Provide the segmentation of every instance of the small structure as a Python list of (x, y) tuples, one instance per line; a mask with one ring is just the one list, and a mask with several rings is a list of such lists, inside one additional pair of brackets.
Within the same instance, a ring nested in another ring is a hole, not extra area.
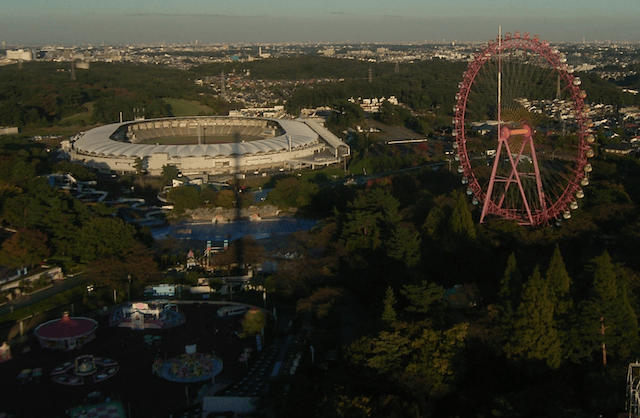
[(187, 255), (186, 268), (188, 269), (192, 268), (197, 267), (197, 262), (193, 251), (191, 250), (190, 250)]
[(264, 329), (266, 325), (266, 316), (264, 312), (260, 309), (256, 307), (253, 307), (245, 313), (242, 323), (243, 334), (239, 335), (242, 337), (245, 336), (262, 335), (264, 333)]
[(127, 327), (133, 329), (165, 329), (174, 327), (183, 324), (186, 320), (183, 314), (178, 311), (178, 306), (166, 300), (160, 300), (148, 303), (140, 302), (135, 302), (127, 304), (115, 311), (110, 318), (110, 326)]
[(79, 349), (94, 339), (98, 326), (98, 322), (90, 318), (78, 317), (70, 317), (66, 311), (61, 319), (53, 320), (44, 323), (38, 326), (34, 332), (41, 346), (45, 348), (64, 350), (68, 350)]
[(11, 354), (10, 347), (6, 341), (5, 340), (0, 348), (0, 363), (11, 359)]

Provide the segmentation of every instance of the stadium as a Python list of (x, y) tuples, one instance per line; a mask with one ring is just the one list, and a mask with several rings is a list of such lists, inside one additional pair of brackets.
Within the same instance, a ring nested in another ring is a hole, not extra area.
[(337, 163), (350, 154), (349, 146), (318, 123), (311, 119), (298, 119), (294, 120), (246, 117), (212, 116), (202, 116), (129, 121), (101, 126), (79, 134), (62, 144), (63, 149), (73, 161), (101, 170), (122, 173), (136, 173), (140, 168), (152, 175), (160, 175), (164, 166), (175, 166), (183, 175), (217, 175), (300, 168), (315, 168)]

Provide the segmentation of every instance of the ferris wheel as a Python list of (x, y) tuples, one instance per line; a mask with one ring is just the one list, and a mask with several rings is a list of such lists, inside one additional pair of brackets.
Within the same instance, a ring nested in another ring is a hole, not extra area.
[(516, 221), (522, 225), (536, 226), (571, 218), (571, 209), (578, 209), (578, 200), (584, 196), (582, 187), (588, 185), (592, 167), (586, 160), (594, 154), (590, 146), (594, 139), (587, 116), (588, 110), (584, 103), (587, 94), (580, 87), (581, 81), (567, 64), (564, 55), (536, 36), (516, 32), (512, 35), (507, 32), (504, 36), (500, 35), (476, 54), (460, 82), (454, 112), (455, 159), (460, 161), (459, 173), (463, 174), (462, 183), (467, 185), (467, 192), (481, 209), (479, 222), (485, 222), (490, 215)]

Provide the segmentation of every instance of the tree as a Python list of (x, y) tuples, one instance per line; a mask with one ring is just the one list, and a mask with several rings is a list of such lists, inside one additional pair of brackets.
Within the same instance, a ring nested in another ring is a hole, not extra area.
[(359, 195), (351, 202), (349, 202), (341, 234), (341, 238), (349, 252), (361, 249), (376, 250), (385, 242), (391, 238), (393, 231), (397, 226), (401, 219), (398, 200), (388, 191), (381, 187), (375, 187)]
[(47, 236), (41, 232), (27, 229), (21, 229), (4, 241), (0, 249), (0, 265), (12, 268), (30, 267), (42, 261), (49, 256), (50, 252), (47, 243)]
[(395, 296), (392, 288), (388, 286), (386, 293), (383, 303), (383, 308), (382, 319), (383, 323), (389, 326), (393, 326), (396, 321), (397, 315), (394, 306), (396, 302)]
[(352, 103), (347, 100), (337, 100), (332, 105), (333, 111), (328, 121), (329, 125), (344, 129), (357, 123), (364, 119), (364, 111), (358, 104)]
[(572, 301), (570, 293), (572, 281), (567, 271), (558, 245), (557, 244), (547, 270), (546, 274), (549, 290), (549, 296), (554, 306), (554, 311), (558, 317), (568, 313), (572, 306)]
[(458, 371), (462, 370), (463, 354), (469, 325), (465, 323), (459, 323), (450, 328), (443, 330), (436, 330), (425, 327), (421, 328), (422, 333), (412, 340), (411, 344), (412, 352), (411, 359), (405, 369), (406, 373), (402, 376), (403, 380), (414, 382), (413, 387), (423, 387), (430, 395), (443, 395), (448, 393), (452, 390), (452, 386), (457, 377)]
[(438, 302), (441, 302), (445, 293), (445, 289), (439, 286), (434, 283), (430, 283), (426, 281), (422, 281), (420, 285), (404, 285), (401, 292), (409, 301), (409, 306), (405, 309), (409, 312), (421, 314), (429, 313), (432, 305)]
[(626, 357), (637, 346), (639, 338), (637, 317), (629, 301), (628, 292), (628, 282), (623, 270), (612, 262), (609, 254), (606, 250), (602, 255), (594, 259), (593, 283), (590, 298), (582, 307), (583, 328), (582, 333), (582, 343), (586, 346), (582, 349), (588, 353), (600, 347), (603, 363), (607, 364), (607, 355), (612, 352)]
[(85, 262), (90, 262), (98, 258), (107, 257), (115, 257), (120, 256), (137, 242), (135, 236), (135, 228), (121, 220), (117, 218), (105, 217), (94, 217), (83, 224), (79, 231), (76, 239), (74, 243), (73, 254), (75, 257)]
[(216, 194), (215, 205), (225, 208), (231, 208), (235, 207), (236, 199), (236, 195), (234, 191), (230, 189), (225, 189), (220, 191)]
[(453, 239), (457, 242), (467, 243), (475, 241), (477, 236), (476, 228), (471, 215), (465, 193), (459, 192), (451, 215), (450, 224), (450, 229)]
[(405, 324), (393, 331), (380, 331), (376, 337), (364, 337), (349, 346), (347, 350), (347, 356), (352, 364), (368, 368), (389, 379), (408, 390), (423, 394), (424, 392), (433, 396), (446, 394), (452, 390), (452, 386), (462, 365), (462, 354), (465, 344), (468, 325), (463, 322), (445, 330), (436, 330), (420, 322), (410, 326)]
[(313, 314), (316, 318), (321, 319), (326, 318), (333, 313), (335, 306), (339, 301), (343, 293), (340, 289), (324, 287), (316, 290), (308, 297), (303, 299), (300, 299), (297, 304), (297, 311), (300, 312)]
[(238, 264), (246, 266), (254, 266), (261, 263), (264, 259), (265, 255), (264, 249), (256, 240), (252, 235), (245, 235), (237, 240), (233, 241), (228, 249), (236, 254)]
[(98, 286), (104, 286), (113, 289), (123, 290), (127, 287), (126, 291), (135, 293), (136, 288), (138, 292), (147, 284), (157, 280), (159, 276), (159, 271), (156, 263), (153, 259), (153, 253), (141, 243), (137, 242), (122, 250), (120, 254), (107, 254), (95, 259), (89, 264), (88, 269)]
[(318, 190), (317, 185), (306, 180), (300, 180), (294, 177), (288, 177), (277, 181), (273, 190), (271, 190), (267, 196), (267, 200), (274, 205), (282, 207), (290, 207), (303, 208), (307, 206), (311, 203), (313, 196), (317, 194)]
[(444, 235), (446, 228), (446, 223), (447, 215), (443, 209), (439, 206), (435, 206), (430, 210), (424, 223), (422, 228), (425, 232), (433, 241), (437, 241), (441, 240)]
[(161, 175), (163, 180), (163, 184), (166, 185), (171, 185), (173, 179), (177, 179), (179, 176), (179, 171), (176, 166), (172, 165), (166, 165), (162, 167), (162, 173)]
[(501, 280), (497, 300), (497, 319), (505, 337), (509, 338), (512, 330), (515, 312), (520, 302), (520, 297), (522, 290), (522, 277), (517, 265), (517, 261), (514, 253), (511, 253), (508, 259), (504, 274)]
[(506, 344), (504, 349), (508, 357), (529, 360), (540, 360), (552, 368), (556, 368), (560, 366), (562, 359), (561, 345), (556, 323), (554, 319), (554, 313), (553, 304), (550, 298), (546, 280), (542, 276), (537, 265), (532, 274), (525, 284), (522, 291), (522, 300), (515, 314), (512, 337)]
[(398, 225), (392, 232), (389, 241), (388, 239), (387, 253), (391, 258), (401, 262), (407, 267), (415, 267), (420, 261), (420, 247), (421, 241), (418, 232), (411, 230), (407, 225)]
[(194, 209), (198, 207), (200, 203), (200, 198), (198, 189), (193, 186), (179, 186), (171, 189), (167, 195), (167, 199), (174, 203), (173, 211), (179, 214), (183, 212), (186, 209)]

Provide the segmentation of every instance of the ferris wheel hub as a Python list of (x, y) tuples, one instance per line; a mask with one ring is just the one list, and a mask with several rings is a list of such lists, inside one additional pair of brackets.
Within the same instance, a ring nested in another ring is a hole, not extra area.
[(502, 126), (501, 131), (501, 137), (506, 140), (510, 138), (511, 135), (521, 135), (529, 139), (532, 135), (532, 128), (528, 125), (523, 125), (523, 127), (519, 129), (512, 129), (507, 126)]

